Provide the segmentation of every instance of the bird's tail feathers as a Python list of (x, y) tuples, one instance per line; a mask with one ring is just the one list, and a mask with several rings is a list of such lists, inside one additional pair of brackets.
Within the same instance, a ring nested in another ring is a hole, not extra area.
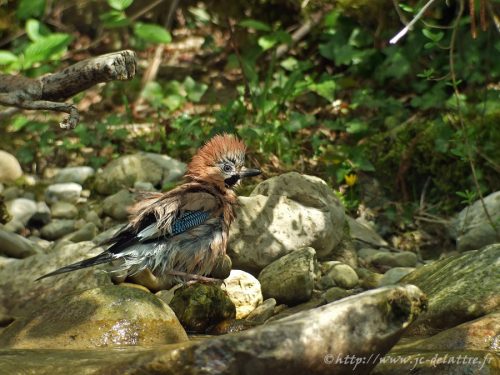
[(110, 262), (115, 259), (112, 254), (108, 252), (104, 252), (91, 258), (80, 261), (58, 269), (54, 271), (40, 277), (35, 280), (36, 281), (49, 277), (61, 274), (70, 272), (81, 269), (90, 267), (101, 264)]

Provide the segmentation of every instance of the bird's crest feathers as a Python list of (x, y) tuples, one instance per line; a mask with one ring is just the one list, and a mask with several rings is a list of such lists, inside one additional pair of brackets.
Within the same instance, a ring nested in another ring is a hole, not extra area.
[(188, 166), (186, 177), (196, 178), (205, 177), (207, 174), (207, 168), (213, 167), (217, 163), (225, 159), (243, 164), (245, 155), (246, 147), (244, 143), (234, 136), (226, 133), (214, 136), (203, 146), (202, 146), (194, 156)]

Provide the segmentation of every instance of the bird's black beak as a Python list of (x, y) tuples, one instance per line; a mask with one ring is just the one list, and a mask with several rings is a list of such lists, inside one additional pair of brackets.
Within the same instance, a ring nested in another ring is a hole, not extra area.
[(250, 169), (243, 167), (240, 171), (239, 173), (240, 177), (244, 178), (247, 177), (251, 177), (256, 176), (261, 174), (261, 171), (258, 169)]

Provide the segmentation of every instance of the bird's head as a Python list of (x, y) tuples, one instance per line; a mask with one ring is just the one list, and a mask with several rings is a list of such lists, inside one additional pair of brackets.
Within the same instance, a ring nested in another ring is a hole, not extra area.
[(249, 169), (244, 166), (246, 146), (241, 140), (232, 135), (225, 134), (215, 136), (211, 139), (202, 147), (198, 151), (194, 156), (189, 164), (186, 174), (186, 178), (212, 184), (217, 186), (222, 189), (231, 189), (238, 185), (242, 178), (256, 176), (262, 172), (257, 169)]

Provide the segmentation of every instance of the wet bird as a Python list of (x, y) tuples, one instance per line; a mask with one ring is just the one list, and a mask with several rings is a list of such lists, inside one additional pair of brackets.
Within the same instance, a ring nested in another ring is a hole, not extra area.
[(160, 289), (166, 285), (170, 286), (174, 283), (194, 280), (209, 281), (208, 277), (219, 259), (225, 255), (229, 228), (235, 217), (234, 209), (238, 198), (233, 190), (243, 178), (261, 174), (259, 169), (249, 169), (244, 166), (246, 145), (233, 135), (224, 134), (213, 137), (195, 154), (188, 166), (184, 183), (170, 191), (165, 193), (143, 193), (131, 208), (129, 222), (118, 233), (101, 245), (108, 246), (107, 250), (96, 256), (58, 269), (39, 278), (40, 279), (97, 265), (111, 262), (114, 274), (124, 273), (128, 276), (146, 274), (150, 281), (145, 284), (151, 289)]

